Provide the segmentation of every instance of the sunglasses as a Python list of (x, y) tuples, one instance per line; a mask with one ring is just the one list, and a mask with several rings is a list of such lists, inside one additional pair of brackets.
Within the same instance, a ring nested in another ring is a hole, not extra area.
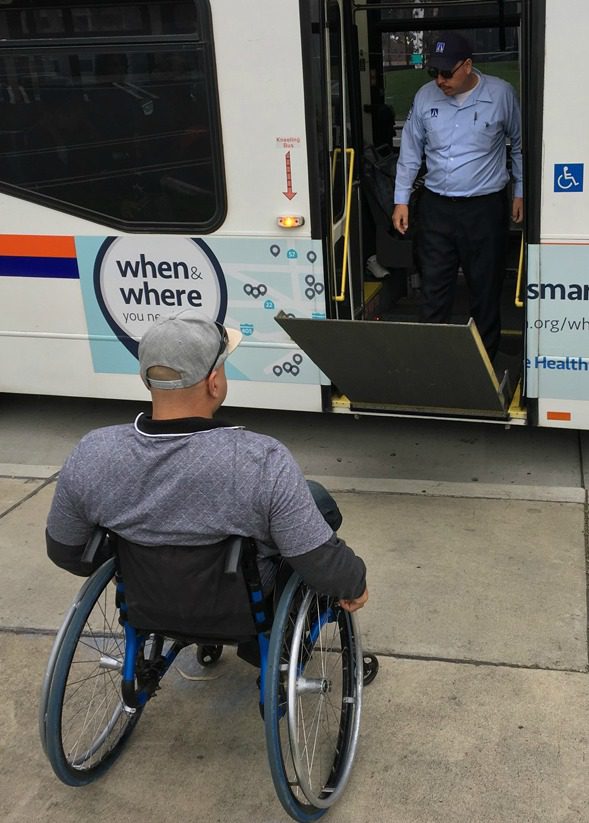
[(205, 378), (208, 379), (214, 370), (220, 357), (223, 353), (227, 347), (228, 343), (228, 336), (225, 327), (221, 324), (216, 322), (215, 324), (219, 332), (220, 338), (220, 342), (219, 347), (212, 364)]
[(433, 66), (428, 68), (427, 72), (429, 76), (435, 79), (440, 75), (444, 79), (451, 79), (456, 72), (466, 63), (466, 59), (460, 62), (458, 66), (451, 70), (447, 69), (439, 69)]

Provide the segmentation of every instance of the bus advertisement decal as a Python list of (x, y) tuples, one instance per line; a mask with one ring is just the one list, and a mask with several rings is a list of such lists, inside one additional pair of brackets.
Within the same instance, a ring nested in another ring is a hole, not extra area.
[(321, 243), (307, 238), (289, 238), (287, 242), (273, 238), (207, 237), (206, 242), (193, 237), (152, 236), (77, 237), (75, 241), (82, 293), (94, 368), (97, 373), (136, 374), (138, 343), (145, 330), (161, 316), (187, 308), (201, 311), (203, 315), (241, 330), (245, 340), (226, 365), (228, 379), (317, 385), (326, 381), (314, 363), (298, 349), (273, 318), (280, 310), (291, 316), (324, 319), (326, 315), (323, 262)]
[(526, 363), (527, 377), (527, 395), (533, 397), (548, 397), (575, 400), (589, 400), (589, 359), (586, 355), (587, 337), (589, 330), (589, 290), (586, 284), (589, 267), (589, 246), (553, 245), (530, 246), (528, 250), (528, 268), (526, 333), (527, 349)]
[(218, 322), (224, 322), (227, 305), (227, 291), (225, 279), (218, 261), (206, 244), (200, 240), (151, 236), (138, 240), (133, 237), (108, 238), (101, 246), (94, 265), (94, 287), (95, 295), (104, 317), (121, 342), (136, 356), (139, 341), (145, 330), (161, 316), (186, 309), (193, 309)]

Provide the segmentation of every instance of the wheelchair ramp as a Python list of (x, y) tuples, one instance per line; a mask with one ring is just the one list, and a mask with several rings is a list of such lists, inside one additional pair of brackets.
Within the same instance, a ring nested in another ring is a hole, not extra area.
[(493, 418), (508, 418), (506, 401), (472, 318), (466, 325), (443, 325), (380, 321), (314, 320), (288, 317), (281, 312), (275, 319), (297, 344), (329, 378), (337, 389), (349, 398), (352, 410), (428, 413)]

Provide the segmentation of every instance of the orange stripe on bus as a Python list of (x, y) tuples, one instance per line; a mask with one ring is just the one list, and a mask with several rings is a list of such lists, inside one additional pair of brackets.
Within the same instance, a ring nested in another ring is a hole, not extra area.
[(0, 240), (0, 255), (11, 256), (36, 257), (62, 257), (67, 258), (76, 257), (74, 237), (61, 237), (26, 235), (1, 235)]
[(566, 412), (548, 411), (547, 414), (547, 419), (552, 420), (569, 421), (572, 419), (572, 415), (570, 412)]

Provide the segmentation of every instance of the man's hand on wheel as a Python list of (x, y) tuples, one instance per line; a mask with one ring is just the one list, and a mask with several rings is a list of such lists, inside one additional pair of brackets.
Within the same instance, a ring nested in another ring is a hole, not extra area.
[(349, 612), (354, 612), (364, 606), (368, 600), (368, 592), (367, 587), (361, 596), (357, 598), (353, 599), (340, 599), (339, 604), (343, 609)]

